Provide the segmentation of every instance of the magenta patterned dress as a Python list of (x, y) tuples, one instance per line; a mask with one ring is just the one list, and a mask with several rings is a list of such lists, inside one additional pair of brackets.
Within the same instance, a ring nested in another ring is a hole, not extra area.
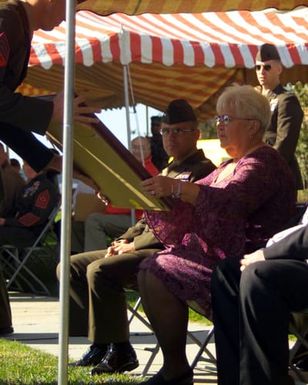
[(147, 212), (147, 221), (159, 240), (165, 245), (165, 249), (154, 256), (146, 259), (140, 264), (140, 269), (148, 270), (161, 280), (165, 285), (175, 296), (189, 304), (195, 303), (205, 316), (211, 319), (210, 281), (212, 271), (220, 260), (229, 257), (241, 257), (245, 251), (251, 251), (257, 248), (276, 232), (280, 231), (293, 214), (295, 205), (295, 190), (292, 176), (286, 164), (277, 151), (268, 146), (263, 146), (241, 159), (238, 163), (232, 175), (219, 182), (215, 182), (218, 176), (230, 161), (224, 163), (207, 177), (197, 182), (201, 187), (195, 206), (178, 200), (172, 210), (168, 212)]

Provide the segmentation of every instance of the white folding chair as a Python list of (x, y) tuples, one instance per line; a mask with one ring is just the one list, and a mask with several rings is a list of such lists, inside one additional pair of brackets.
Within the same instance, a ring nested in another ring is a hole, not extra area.
[[(195, 369), (197, 363), (201, 360), (214, 366), (216, 366), (216, 359), (207, 347), (212, 340), (214, 336), (214, 327), (212, 326), (207, 333), (203, 341), (199, 339), (194, 331), (187, 331), (187, 339), (193, 342), (198, 346), (198, 350), (190, 365), (192, 369)], [(141, 297), (138, 297), (133, 307), (128, 304), (128, 309), (130, 312), (129, 325), (135, 317), (145, 325), (154, 336), (154, 333), (151, 325), (143, 312), (140, 312), (141, 302)], [(143, 377), (147, 375), (155, 358), (158, 353), (160, 348), (157, 341), (153, 348), (147, 347), (146, 350), (151, 352), (151, 354), (143, 369), (142, 373)]]
[(45, 284), (36, 276), (26, 264), (34, 251), (43, 250), (45, 246), (41, 244), (47, 234), (52, 228), (56, 216), (59, 210), (60, 202), (51, 212), (45, 225), (38, 236), (32, 244), (26, 247), (20, 248), (13, 245), (2, 245), (0, 248), (0, 262), (4, 270), (4, 274), (8, 277), (7, 286), (8, 290), (14, 282), (17, 289), (23, 291), (25, 284), (34, 294), (42, 294), (51, 295)]

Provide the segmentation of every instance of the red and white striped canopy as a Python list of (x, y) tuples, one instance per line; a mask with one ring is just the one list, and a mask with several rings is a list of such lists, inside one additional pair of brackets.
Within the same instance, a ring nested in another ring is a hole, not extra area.
[[(222, 13), (209, 12), (198, 14), (169, 14), (161, 15), (145, 14), (138, 16), (128, 16), (124, 14), (116, 14), (106, 17), (99, 16), (89, 12), (78, 12), (76, 16), (76, 40), (78, 47), (76, 51), (76, 62), (89, 66), (99, 62), (120, 62), (125, 65), (134, 62), (138, 62), (147, 64), (155, 62), (167, 65), (184, 64), (188, 66), (204, 65), (211, 67), (219, 65), (229, 68), (236, 66), (249, 68), (253, 67), (257, 46), (267, 42), (277, 45), (284, 65), (289, 68), (295, 64), (308, 64), (308, 8), (301, 8), (288, 12), (280, 12), (272, 10), (258, 12), (238, 11)], [(30, 64), (35, 65), (40, 64), (47, 70), (54, 64), (63, 64), (64, 57), (65, 23), (50, 33), (39, 31), (35, 33), (32, 45), (33, 49)]]
[[(81, 11), (76, 14), (76, 89), (105, 108), (123, 105), (122, 65), (129, 64), (136, 102), (141, 102), (162, 110), (171, 98), (184, 97), (205, 114), (210, 105), (210, 98), (227, 83), (233, 80), (255, 82), (253, 71), (242, 70), (254, 68), (254, 61), (258, 46), (266, 42), (274, 43), (278, 48), (283, 64), (287, 68), (296, 68), (292, 73), (292, 80), (308, 81), (306, 66), (308, 62), (308, 7), (302, 7), (291, 11), (283, 12), (272, 9), (252, 12), (247, 11), (211, 12), (196, 14), (144, 14), (137, 16), (128, 16), (124, 14), (114, 14), (104, 18), (88, 11)], [(56, 91), (62, 87), (65, 41), (65, 22), (51, 32), (38, 31), (34, 34), (28, 79), (28, 87), (22, 88), (25, 93), (40, 93), (39, 88), (50, 91)], [(30, 90), (29, 85), (35, 88)]]

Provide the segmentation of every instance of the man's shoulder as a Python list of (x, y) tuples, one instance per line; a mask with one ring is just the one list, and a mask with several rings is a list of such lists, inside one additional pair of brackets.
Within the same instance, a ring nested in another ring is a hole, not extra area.
[(208, 158), (204, 158), (204, 159), (197, 162), (191, 165), (191, 169), (192, 173), (190, 181), (193, 181), (204, 178), (216, 169), (216, 167)]
[(285, 90), (285, 91), (277, 96), (278, 103), (280, 108), (299, 113), (303, 110), (302, 109), (300, 103), (296, 95), (292, 90), (286, 89)]
[(277, 105), (280, 110), (286, 110), (292, 112), (294, 109), (294, 112), (300, 113), (300, 111), (302, 111), (299, 100), (298, 100), (297, 96), (293, 90), (287, 87), (283, 87), (282, 85), (278, 85), (272, 92), (271, 99), (270, 97), (270, 102), (272, 109), (272, 110), (277, 107)]
[(293, 89), (281, 85), (276, 89), (274, 91), (275, 93), (277, 98), (280, 100), (287, 99), (293, 99), (297, 101), (298, 103), (298, 99)]
[(170, 177), (179, 179), (193, 182), (194, 181), (202, 178), (206, 176), (212, 172), (216, 167), (208, 158), (206, 158), (202, 150), (198, 150), (193, 154), (180, 163), (175, 165), (169, 165), (168, 172), (164, 174)]
[(196, 176), (196, 180), (204, 177), (216, 169), (216, 167), (212, 162), (211, 160), (205, 157), (203, 150), (199, 149), (195, 154), (190, 160), (190, 166), (188, 163), (188, 167), (191, 167), (192, 170), (195, 171)]
[(48, 178), (44, 172), (38, 175), (30, 181), (28, 182), (27, 186), (32, 187), (34, 192), (42, 189), (55, 190), (56, 188), (55, 184)]

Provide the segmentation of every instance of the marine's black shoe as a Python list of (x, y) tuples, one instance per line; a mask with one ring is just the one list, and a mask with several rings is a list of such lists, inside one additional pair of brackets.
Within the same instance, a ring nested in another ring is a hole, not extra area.
[(95, 344), (92, 344), (84, 354), (81, 358), (81, 359), (75, 362), (68, 364), (71, 366), (94, 366), (98, 364), (106, 354), (107, 350), (107, 344), (105, 348), (100, 347)]
[(136, 354), (132, 346), (124, 348), (120, 348), (116, 346), (113, 342), (109, 347), (109, 348), (105, 356), (98, 365), (93, 368), (90, 375), (95, 375), (109, 373), (109, 374), (116, 373), (120, 373), (133, 370), (139, 366), (139, 363), (137, 359)]

